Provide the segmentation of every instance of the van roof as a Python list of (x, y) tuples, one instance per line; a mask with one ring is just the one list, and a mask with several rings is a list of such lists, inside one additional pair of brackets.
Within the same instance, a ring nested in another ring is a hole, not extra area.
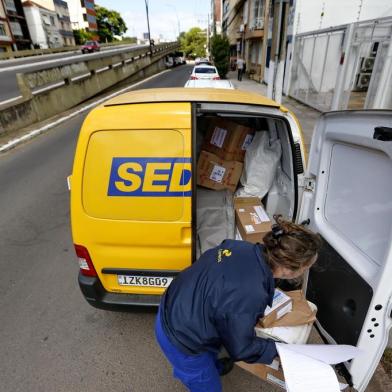
[(279, 104), (272, 100), (256, 93), (250, 93), (238, 90), (208, 88), (198, 89), (183, 88), (164, 88), (137, 90), (122, 94), (105, 102), (104, 106), (111, 106), (141, 103), (172, 102), (218, 102), (261, 105), (266, 106), (280, 108)]

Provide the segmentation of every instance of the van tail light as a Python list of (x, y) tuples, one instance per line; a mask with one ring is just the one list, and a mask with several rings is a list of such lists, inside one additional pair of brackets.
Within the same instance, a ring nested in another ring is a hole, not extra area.
[(198, 77), (192, 75), (190, 79), (193, 80), (198, 80)]
[(213, 80), (220, 80), (220, 77), (219, 76), (215, 76), (214, 78), (213, 76)]
[(83, 275), (93, 277), (97, 277), (97, 274), (88, 251), (84, 246), (74, 244), (75, 249), (78, 259), (79, 263), (80, 271)]

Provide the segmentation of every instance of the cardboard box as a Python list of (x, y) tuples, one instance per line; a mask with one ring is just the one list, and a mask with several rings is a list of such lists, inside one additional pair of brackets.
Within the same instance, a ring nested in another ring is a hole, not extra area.
[(234, 203), (236, 220), (236, 227), (242, 240), (248, 241), (254, 243), (262, 243), (262, 240), (265, 234), (271, 230), (272, 224), (261, 203), (260, 199), (253, 197), (239, 197), (234, 199)]
[(269, 365), (255, 363), (253, 364), (249, 364), (245, 362), (236, 362), (236, 365), (245, 370), (251, 373), (259, 378), (264, 380), (274, 385), (286, 390), (286, 388), (283, 370), (280, 363), (279, 359), (274, 359), (274, 361)]
[(313, 323), (316, 319), (317, 308), (312, 309), (309, 304), (305, 297), (304, 293), (300, 290), (285, 292), (285, 294), (292, 299), (292, 311), (287, 313), (282, 317), (271, 324), (266, 325), (263, 317), (259, 322), (260, 326), (264, 327), (295, 326)]
[(278, 289), (275, 289), (273, 301), (271, 307), (267, 306), (264, 313), (264, 316), (260, 322), (260, 323), (264, 328), (272, 326), (276, 321), (284, 316), (292, 310), (293, 306), (293, 302), (291, 297), (287, 295), (282, 291)]
[(244, 160), (246, 148), (251, 144), (255, 131), (255, 130), (228, 120), (218, 118), (212, 121), (207, 133), (202, 148), (204, 150), (213, 153), (222, 159), (231, 161), (233, 160), (243, 162)]
[(228, 189), (234, 192), (236, 189), (242, 173), (243, 165), (241, 162), (233, 161), (226, 161), (211, 153), (205, 151), (201, 151), (197, 166), (197, 184), (213, 190), (219, 190)]
[[(284, 293), (292, 299), (292, 311), (275, 321), (271, 326), (272, 328), (282, 326), (286, 327), (299, 328), (304, 330), (305, 334), (298, 334), (302, 340), (296, 343), (301, 344), (306, 344), (312, 325), (316, 318), (317, 309), (315, 305), (312, 309), (301, 290), (296, 290), (294, 291), (286, 292)], [(250, 364), (243, 362), (238, 362), (235, 364), (263, 380), (268, 382), (285, 390), (286, 388), (283, 370), (279, 359), (277, 357), (270, 365), (260, 364)], [(260, 322), (255, 328), (257, 332)]]

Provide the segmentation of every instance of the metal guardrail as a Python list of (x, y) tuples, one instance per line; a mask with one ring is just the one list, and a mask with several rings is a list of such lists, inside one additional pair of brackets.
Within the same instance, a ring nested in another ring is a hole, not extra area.
[[(80, 46), (62, 47), (57, 48), (39, 49), (24, 50), (8, 52), (0, 53), (0, 60), (5, 60), (17, 58), (37, 56), (48, 54), (52, 54), (68, 52), (80, 51)], [(111, 43), (105, 43), (99, 45), (102, 47), (112, 47), (114, 48), (121, 45), (137, 45), (135, 44), (128, 44), (119, 42), (115, 44)]]

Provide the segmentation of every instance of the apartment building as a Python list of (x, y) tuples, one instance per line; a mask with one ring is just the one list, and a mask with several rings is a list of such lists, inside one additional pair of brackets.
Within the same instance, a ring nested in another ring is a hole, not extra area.
[(35, 48), (40, 48), (44, 49), (51, 48), (55, 48), (63, 46), (63, 39), (59, 30), (59, 22), (53, 5), (53, 10), (42, 6), (31, 0), (22, 2), (27, 23), (30, 33), (31, 39)]
[(6, 15), (6, 11), (2, 1), (0, 0), (0, 53), (12, 51), (12, 46), (14, 42), (14, 40), (12, 36), (10, 27)]
[(95, 7), (94, 0), (67, 0), (68, 5), (70, 18), (72, 29), (84, 29), (87, 31), (93, 32), (97, 31), (97, 27)]
[(271, 16), (270, 12), (272, 0), (223, 0), (223, 15), (222, 32), (227, 35), (230, 43), (230, 59), (233, 69), (235, 60), (239, 55), (246, 61), (246, 71), (252, 79), (263, 81), (266, 60), (269, 52), (267, 44), (271, 28), (269, 30)]
[(243, 51), (243, 31), (244, 9), (244, 4), (247, 2), (243, 0), (222, 0), (222, 33), (226, 35), (229, 41), (230, 45), (230, 64), (232, 69), (236, 68), (235, 67), (235, 62), (238, 56), (242, 55)]
[(221, 34), (222, 32), (222, 0), (212, 0), (211, 3), (211, 30), (212, 34)]
[(75, 46), (75, 40), (73, 34), (69, 10), (67, 2), (62, 0), (53, 0), (54, 6), (58, 21), (58, 28), (63, 40), (64, 46)]
[[(10, 29), (11, 36), (13, 40), (12, 43), (13, 50), (20, 50), (31, 49), (31, 45), (32, 45), (28, 28), (23, 9), (21, 0), (0, 0), (2, 2), (3, 8), (5, 12), (5, 19), (7, 19), (8, 25)], [(4, 26), (7, 23), (3, 23)]]

